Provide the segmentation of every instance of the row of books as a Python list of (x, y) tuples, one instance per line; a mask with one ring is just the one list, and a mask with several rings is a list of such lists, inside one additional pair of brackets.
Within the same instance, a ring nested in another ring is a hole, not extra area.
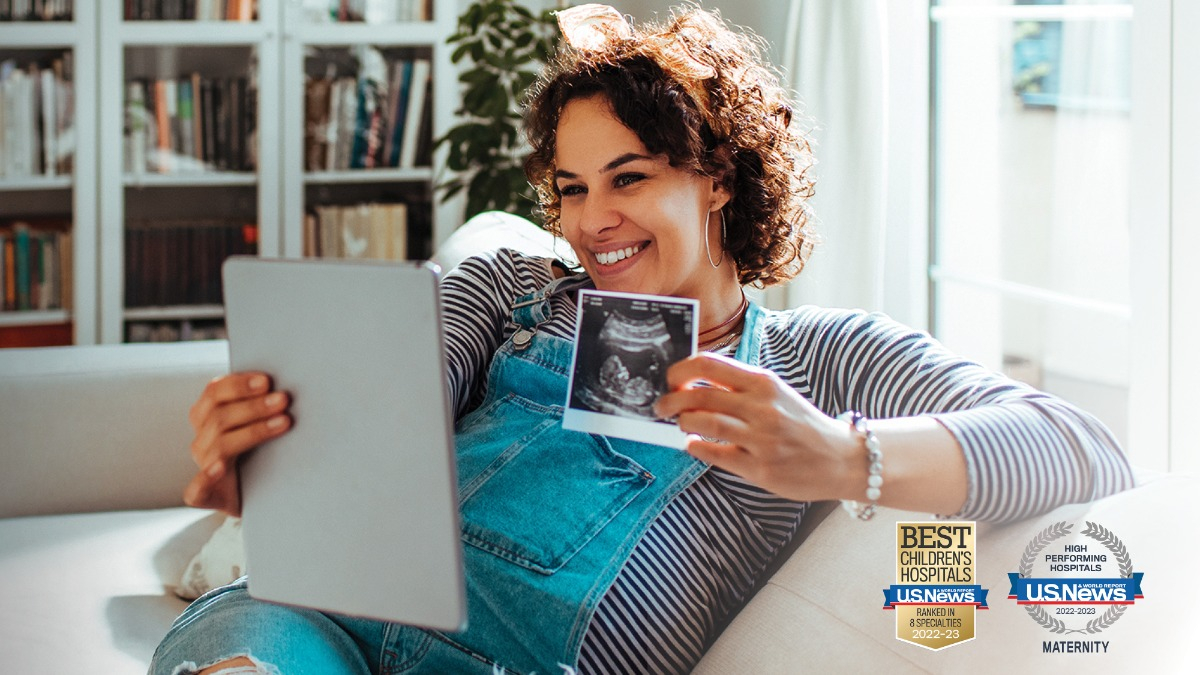
[(254, 171), (257, 162), (255, 141), (257, 92), (247, 77), (209, 78), (193, 73), (176, 79), (137, 79), (128, 81), (126, 91), (126, 171), (135, 175), (146, 171), (165, 174), (211, 171)]
[(0, 0), (0, 22), (7, 21), (72, 21), (73, 5), (72, 0)]
[(305, 87), (305, 168), (309, 171), (326, 171), (396, 167), (405, 168), (429, 164), (432, 128), (431, 63), (429, 59), (397, 59), (387, 63), (375, 49), (365, 48), (361, 53), (358, 77), (308, 78)]
[(222, 303), (221, 265), (228, 256), (254, 254), (257, 249), (257, 226), (240, 222), (201, 220), (169, 222), (130, 222), (125, 233), (125, 307), (151, 307)]
[(73, 58), (71, 52), (66, 52), (48, 61), (31, 61), (20, 65), (15, 59), (0, 60), (0, 178), (17, 178), (69, 174), (75, 147), (73, 125), (74, 88), (71, 80)]
[(305, 217), (303, 253), (308, 257), (377, 259), (382, 260), (406, 260), (409, 256), (409, 209), (406, 203), (370, 203), (347, 206), (318, 206)]
[(305, 20), (312, 22), (364, 22), (370, 24), (378, 24), (413, 21), (429, 21), (432, 17), (432, 0), (304, 0)]
[(219, 21), (252, 21), (257, 13), (257, 0), (125, 0), (124, 16), (125, 20), (165, 20), (176, 21), (180, 20)]
[(178, 321), (131, 321), (126, 324), (125, 342), (172, 342), (200, 340), (226, 339), (228, 336), (222, 319), (201, 320), (185, 319)]
[(13, 221), (0, 229), (0, 295), (3, 311), (48, 310), (71, 307), (72, 294), (72, 245), (68, 222), (43, 228), (23, 221)]

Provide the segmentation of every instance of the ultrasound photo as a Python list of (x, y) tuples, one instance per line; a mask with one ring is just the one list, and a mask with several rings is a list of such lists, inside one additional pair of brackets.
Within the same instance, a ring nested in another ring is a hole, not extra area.
[(571, 429), (682, 448), (687, 439), (673, 422), (656, 419), (652, 405), (667, 389), (666, 372), (670, 365), (695, 353), (698, 315), (698, 304), (695, 300), (586, 290), (580, 292), (576, 342), (564, 426)]

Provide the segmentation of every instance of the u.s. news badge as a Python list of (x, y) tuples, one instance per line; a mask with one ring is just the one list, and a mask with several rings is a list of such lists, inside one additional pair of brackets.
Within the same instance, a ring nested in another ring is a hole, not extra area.
[(988, 609), (986, 602), (987, 590), (976, 584), (976, 523), (962, 521), (907, 522), (897, 522), (897, 583), (883, 590), (885, 597), (884, 609), (895, 611), (897, 639), (936, 651), (974, 639), (976, 635), (976, 609)]
[(1071, 529), (1078, 525), (1062, 521), (1049, 525), (1026, 546), (1017, 571), (1008, 574), (1011, 585), (1008, 596), (1024, 609), (1034, 621), (1051, 633), (1068, 639), (1043, 641), (1043, 653), (1106, 653), (1110, 646), (1107, 640), (1091, 639), (1116, 622), (1135, 601), (1143, 598), (1141, 587), (1143, 572), (1134, 572), (1131, 557), (1123, 542), (1114, 533), (1097, 523), (1085, 521), (1085, 528), (1074, 534)]

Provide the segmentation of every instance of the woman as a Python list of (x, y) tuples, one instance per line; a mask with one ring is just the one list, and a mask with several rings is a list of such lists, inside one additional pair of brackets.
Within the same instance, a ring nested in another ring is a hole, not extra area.
[[(450, 377), (456, 407), (460, 486), (530, 427), (530, 414), (552, 419), (561, 414), (576, 310), (572, 291), (582, 287), (699, 299), (702, 353), (674, 365), (655, 411), (691, 434), (686, 452), (565, 431), (556, 423), (521, 450), (554, 490), (578, 453), (597, 452), (654, 477), (615, 498), (605, 486), (577, 485), (548, 503), (505, 491), (502, 474), (492, 488), (463, 496), (469, 630), (448, 634), (260, 603), (248, 598), (244, 583), (210, 593), (188, 609), (156, 653), (155, 672), (214, 672), (225, 667), (293, 669), (301, 663), (317, 672), (478, 671), (682, 672), (691, 668), (793, 533), (812, 500), (842, 499), (858, 518), (870, 518), (877, 504), (970, 519), (1011, 520), (1115, 492), (1133, 484), (1129, 467), (1109, 433), (1095, 419), (1061, 401), (956, 358), (928, 337), (876, 315), (811, 308), (771, 313), (745, 300), (743, 285), (783, 282), (798, 273), (810, 250), (808, 144), (793, 128), (790, 107), (775, 78), (762, 66), (756, 44), (701, 9), (687, 8), (663, 26), (634, 30), (612, 8), (590, 5), (560, 13), (567, 46), (532, 95), (526, 120), (533, 153), (526, 167), (549, 228), (569, 242), (584, 271), (574, 275), (562, 263), (505, 250), (467, 260), (442, 281)], [(237, 373), (210, 383), (190, 414), (198, 434), (191, 450), (200, 470), (184, 494), (188, 503), (238, 513), (235, 458), (290, 428), (287, 394), (272, 391), (266, 373)], [(486, 527), (500, 500), (513, 513), (550, 510), (555, 517)], [(495, 555), (493, 536), (532, 551), (573, 542), (546, 555)], [(599, 511), (615, 514), (602, 523), (589, 518)]]

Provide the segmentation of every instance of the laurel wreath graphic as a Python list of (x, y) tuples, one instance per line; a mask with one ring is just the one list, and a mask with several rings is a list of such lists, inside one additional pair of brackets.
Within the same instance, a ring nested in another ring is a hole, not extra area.
[[(1127, 605), (1113, 605), (1102, 615), (1088, 622), (1085, 628), (1077, 629), (1068, 629), (1062, 621), (1051, 616), (1039, 605), (1026, 605), (1025, 609), (1032, 619), (1044, 628), (1055, 634), (1078, 633), (1092, 634), (1100, 632), (1114, 624), (1125, 612)], [(1081, 533), (1105, 546), (1112, 554), (1118, 565), (1120, 573), (1123, 578), (1133, 577), (1133, 565), (1127, 549), (1121, 540), (1109, 530), (1096, 523), (1085, 521), (1087, 526)], [(1070, 534), (1072, 525), (1064, 521), (1060, 521), (1049, 526), (1037, 535), (1027, 546), (1022, 556), (1018, 570), (1021, 578), (1030, 578), (1033, 566), (1039, 552), (1056, 540)]]
[[(1097, 541), (1106, 547), (1117, 561), (1120, 573), (1123, 578), (1129, 578), (1133, 576), (1133, 565), (1129, 554), (1123, 542), (1109, 530), (1096, 523), (1085, 521), (1087, 526), (1083, 532), (1084, 535)], [(1087, 623), (1086, 628), (1079, 632), (1085, 631), (1090, 634), (1097, 633), (1114, 624), (1123, 614), (1128, 605), (1111, 605), (1109, 609), (1101, 616)]]
[[(1019, 575), (1023, 578), (1031, 577), (1033, 564), (1039, 552), (1056, 540), (1069, 535), (1072, 526), (1064, 521), (1060, 521), (1049, 526), (1037, 535), (1027, 546), (1020, 562), (1019, 569)], [(1069, 632), (1063, 622), (1047, 614), (1041, 605), (1026, 605), (1025, 608), (1030, 617), (1040, 625), (1053, 633), (1059, 634)]]

